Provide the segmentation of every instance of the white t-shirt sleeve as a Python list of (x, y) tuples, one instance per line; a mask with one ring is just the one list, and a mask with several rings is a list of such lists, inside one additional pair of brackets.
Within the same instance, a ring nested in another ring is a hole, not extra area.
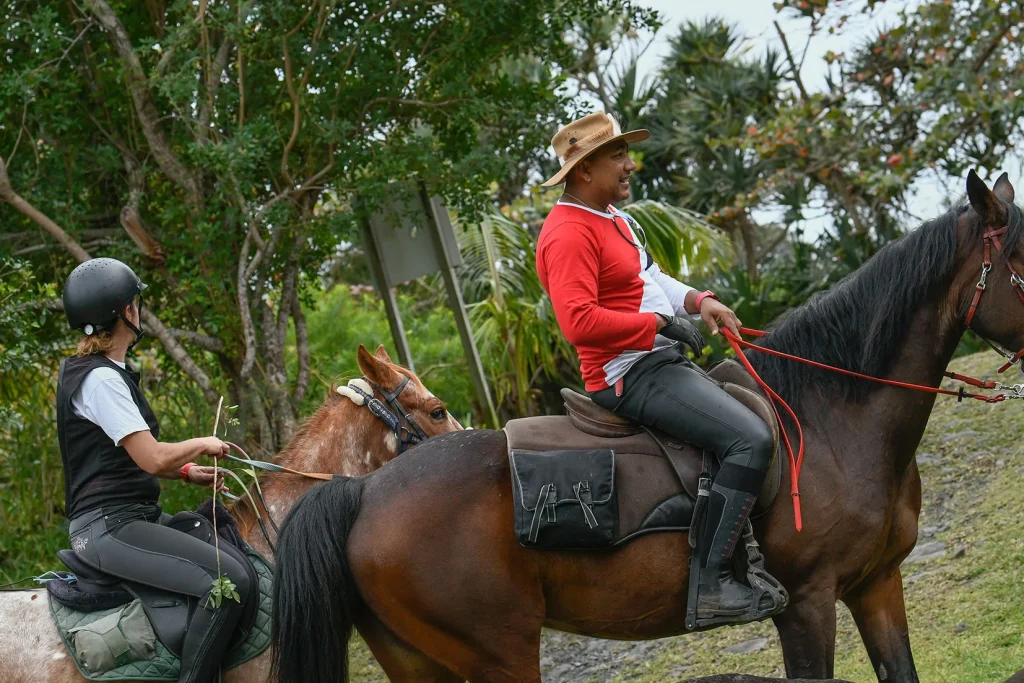
[(72, 407), (75, 414), (100, 426), (108, 437), (113, 441), (115, 446), (119, 446), (122, 439), (131, 434), (149, 429), (131, 395), (130, 390), (124, 378), (114, 369), (107, 367), (98, 367), (89, 372), (72, 399)]

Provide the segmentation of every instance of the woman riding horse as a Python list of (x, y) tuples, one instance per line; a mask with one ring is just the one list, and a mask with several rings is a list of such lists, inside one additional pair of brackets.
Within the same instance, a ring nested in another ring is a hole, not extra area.
[[(247, 572), (236, 559), (201, 540), (159, 524), (162, 512), (159, 502), (160, 488), (157, 478), (182, 479), (196, 485), (221, 488), (223, 482), (214, 480), (214, 468), (195, 465), (192, 460), (202, 455), (219, 457), (228, 454), (228, 446), (213, 436), (172, 443), (159, 441), (159, 423), (139, 385), (140, 376), (125, 360), (126, 353), (142, 338), (139, 297), (146, 286), (127, 265), (114, 259), (102, 258), (83, 262), (69, 275), (62, 294), (68, 325), (85, 333), (74, 356), (61, 363), (57, 395), (58, 436), (65, 476), (65, 510), (70, 522), (70, 545), (78, 558), (98, 570), (120, 578), (200, 599), (184, 639), (179, 683), (201, 683), (214, 679), (250, 588)], [(218, 608), (209, 603), (212, 583), (218, 576), (218, 561), (221, 573), (234, 583), (240, 601), (224, 599)]]
[(630, 419), (658, 429), (719, 455), (722, 465), (713, 485), (702, 540), (696, 622), (697, 627), (725, 622), (738, 623), (766, 618), (784, 607), (765, 592), (755, 606), (752, 589), (734, 578), (731, 559), (745, 522), (755, 502), (772, 457), (773, 437), (767, 425), (746, 407), (709, 380), (687, 360), (678, 342), (688, 345), (698, 357), (705, 342), (688, 318), (702, 319), (716, 335), (720, 323), (738, 335), (739, 319), (710, 291), (701, 293), (662, 272), (647, 251), (642, 229), (633, 218), (611, 206), (629, 198), (629, 176), (636, 167), (629, 155), (628, 144), (649, 138), (646, 129), (622, 133), (612, 117), (600, 111), (568, 124), (551, 141), (563, 166), (544, 186), (566, 183), (562, 196), (545, 220), (537, 245), (537, 271), (551, 300), (563, 335), (577, 348), (586, 389), (597, 404)]

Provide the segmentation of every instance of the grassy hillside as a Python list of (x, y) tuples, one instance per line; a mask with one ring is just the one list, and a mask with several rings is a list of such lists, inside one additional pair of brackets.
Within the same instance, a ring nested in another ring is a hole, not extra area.
[[(1022, 479), (1024, 472), (1024, 401), (989, 405), (974, 401), (962, 403), (939, 397), (918, 455), (923, 482), (923, 501), (918, 548), (903, 569), (913, 649), (921, 680), (942, 683), (989, 683), (1001, 681), (1024, 666), (1024, 511)], [(541, 659), (545, 681), (635, 681), (659, 683), (714, 673), (739, 672), (783, 676), (781, 650), (771, 623), (643, 643), (622, 643), (596, 640), (552, 632), (546, 633)], [(850, 614), (840, 604), (836, 676), (861, 683), (876, 680)], [(952, 366), (957, 372), (994, 379), (999, 358), (989, 352), (959, 359)], [(363, 682), (383, 680), (381, 672), (365, 648), (358, 644), (352, 649), (353, 680)], [(1020, 374), (1007, 373), (1003, 381), (1020, 381)], [(750, 654), (722, 652), (732, 646)]]

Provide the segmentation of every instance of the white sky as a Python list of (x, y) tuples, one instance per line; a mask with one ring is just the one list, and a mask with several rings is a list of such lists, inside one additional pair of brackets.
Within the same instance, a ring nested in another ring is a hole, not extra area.
[[(716, 3), (700, 2), (693, 0), (641, 0), (648, 6), (658, 10), (664, 23), (655, 41), (640, 60), (640, 77), (655, 70), (668, 51), (668, 38), (676, 34), (680, 24), (687, 20), (701, 20), (708, 16), (718, 16), (735, 25), (741, 34), (746, 36), (751, 50), (761, 55), (767, 45), (774, 45), (781, 53), (782, 46), (772, 21), (778, 20), (797, 59), (805, 48), (810, 32), (810, 22), (789, 12), (780, 14), (775, 11), (773, 0), (720, 0)], [(825, 89), (826, 64), (822, 58), (826, 52), (849, 52), (883, 26), (892, 25), (903, 2), (886, 2), (871, 16), (855, 14), (840, 33), (829, 35), (824, 30), (811, 40), (801, 71), (801, 76), (806, 88), (812, 91)], [(965, 179), (950, 179), (947, 186), (932, 175), (916, 181), (909, 205), (910, 210), (921, 222), (938, 214), (965, 191)], [(827, 225), (827, 218), (806, 221), (805, 238), (811, 239)], [(1022, 161), (1018, 155), (1005, 167), (1015, 184), (1021, 181)]]

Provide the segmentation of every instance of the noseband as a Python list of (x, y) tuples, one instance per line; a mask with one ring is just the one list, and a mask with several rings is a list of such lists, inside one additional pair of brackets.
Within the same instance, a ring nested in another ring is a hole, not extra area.
[[(393, 391), (387, 392), (377, 384), (365, 378), (351, 380), (346, 387), (339, 387), (338, 391), (358, 404), (364, 405), (391, 430), (398, 442), (397, 451), (399, 455), (409, 448), (427, 439), (427, 435), (414, 419), (404, 408), (397, 398), (411, 381), (407, 375), (403, 379)], [(385, 398), (383, 402), (375, 396), (373, 392), (378, 393)]]
[[(993, 266), (991, 259), (991, 248), (993, 244), (998, 252), (1002, 253), (1002, 245), (999, 238), (1008, 232), (1008, 225), (1000, 229), (987, 232), (983, 234), (984, 246), (984, 257), (981, 275), (965, 321), (965, 327), (969, 329), (982, 295), (986, 288), (987, 277)], [(1008, 361), (997, 371), (1002, 374), (1013, 365), (1017, 365), (1024, 356), (1024, 347), (1014, 355), (1000, 348), (992, 342), (979, 334), (982, 339), (994, 350)], [(1024, 302), (1024, 281), (1007, 256), (1005, 263), (1010, 273), (1010, 282), (1019, 298)]]

